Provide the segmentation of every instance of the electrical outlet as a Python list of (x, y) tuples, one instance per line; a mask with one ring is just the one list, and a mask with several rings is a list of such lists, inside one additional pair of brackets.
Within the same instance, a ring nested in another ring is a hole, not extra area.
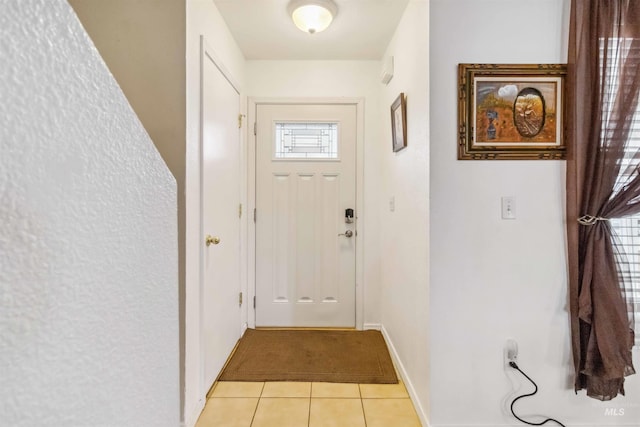
[(517, 363), (518, 349), (517, 343), (514, 339), (508, 338), (505, 344), (504, 351), (504, 362), (505, 366), (509, 366), (509, 363), (512, 362)]
[(516, 219), (516, 200), (515, 196), (506, 196), (501, 198), (501, 211), (503, 220), (511, 220)]

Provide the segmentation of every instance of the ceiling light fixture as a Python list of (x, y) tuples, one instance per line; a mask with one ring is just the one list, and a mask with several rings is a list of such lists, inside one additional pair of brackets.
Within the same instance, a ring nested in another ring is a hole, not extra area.
[(289, 4), (288, 11), (291, 16), (294, 23), (300, 30), (312, 34), (323, 31), (330, 25), (338, 10), (337, 6), (333, 0), (292, 0)]

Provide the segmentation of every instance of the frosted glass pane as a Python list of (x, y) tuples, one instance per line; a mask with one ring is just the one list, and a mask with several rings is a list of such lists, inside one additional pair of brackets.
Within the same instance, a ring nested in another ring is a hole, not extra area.
[(292, 123), (276, 122), (275, 135), (275, 153), (274, 158), (279, 159), (338, 159), (338, 123), (320, 123), (316, 122), (304, 123), (298, 122)]

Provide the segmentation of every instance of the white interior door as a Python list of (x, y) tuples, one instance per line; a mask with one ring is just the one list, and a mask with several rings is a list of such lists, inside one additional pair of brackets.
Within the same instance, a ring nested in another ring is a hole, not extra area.
[(240, 309), (239, 304), (240, 280), (240, 222), (239, 213), (240, 191), (240, 131), (238, 127), (238, 114), (240, 107), (239, 93), (215, 64), (203, 47), (202, 80), (202, 204), (203, 289), (201, 305), (204, 370), (203, 377), (205, 391), (212, 385), (240, 336)]
[(283, 105), (261, 104), (257, 107), (256, 189), (256, 326), (306, 327), (355, 327), (355, 279), (356, 219), (348, 223), (345, 214), (347, 209), (356, 209), (356, 105)]

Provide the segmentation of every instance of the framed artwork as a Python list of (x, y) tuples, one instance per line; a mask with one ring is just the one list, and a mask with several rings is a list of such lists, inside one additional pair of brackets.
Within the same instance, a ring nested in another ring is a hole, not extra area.
[(565, 108), (564, 99), (566, 64), (526, 64), (510, 65), (488, 64), (459, 64), (458, 69), (458, 159), (465, 160), (564, 159), (566, 152), (564, 121)]
[(391, 106), (392, 141), (392, 147), (394, 152), (399, 151), (407, 146), (406, 114), (406, 98), (403, 92), (396, 99)]

